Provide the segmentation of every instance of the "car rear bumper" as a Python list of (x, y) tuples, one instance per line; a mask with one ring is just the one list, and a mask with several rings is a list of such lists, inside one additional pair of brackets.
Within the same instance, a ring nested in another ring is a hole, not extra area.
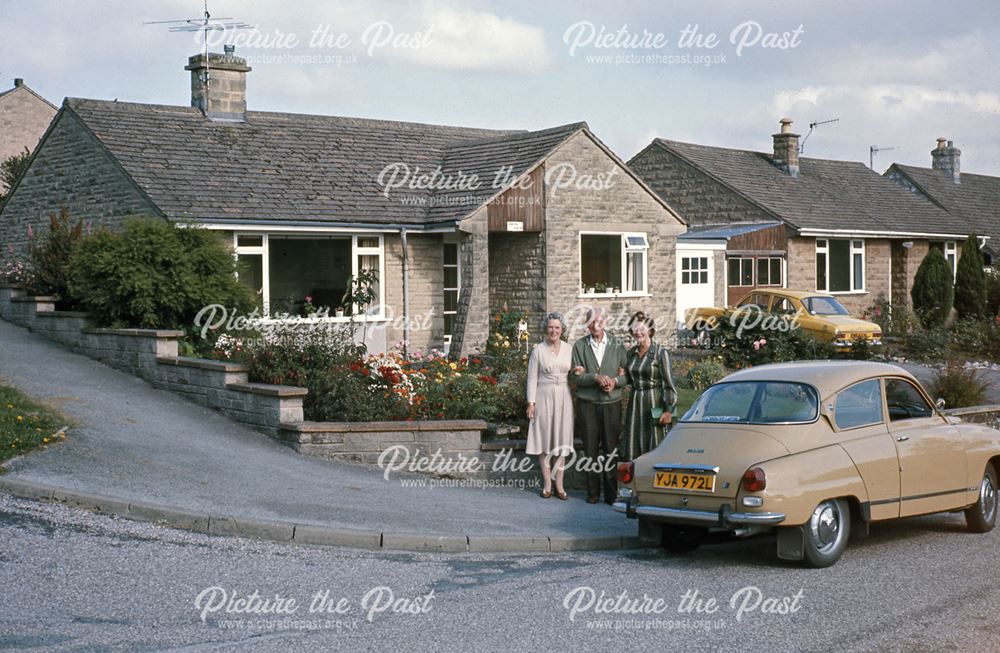
[(611, 506), (615, 511), (625, 514), (630, 518), (642, 517), (667, 523), (698, 525), (709, 527), (713, 526), (725, 528), (740, 525), (776, 525), (785, 521), (785, 514), (773, 512), (748, 513), (742, 512), (732, 512), (729, 505), (723, 505), (718, 512), (681, 508), (669, 508), (634, 504), (634, 497), (626, 501), (620, 499)]

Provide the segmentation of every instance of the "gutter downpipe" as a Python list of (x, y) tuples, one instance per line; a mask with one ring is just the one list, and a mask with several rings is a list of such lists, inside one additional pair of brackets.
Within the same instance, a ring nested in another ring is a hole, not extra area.
[(404, 357), (408, 357), (408, 349), (410, 337), (409, 302), (409, 265), (408, 252), (407, 231), (406, 227), (401, 227), (400, 231), (402, 251), (402, 280), (403, 302), (404, 330), (403, 338), (404, 342), (403, 353)]

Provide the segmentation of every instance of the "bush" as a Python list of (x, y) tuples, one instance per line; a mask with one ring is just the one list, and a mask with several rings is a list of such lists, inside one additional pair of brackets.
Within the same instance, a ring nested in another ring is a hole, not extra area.
[(61, 309), (73, 309), (79, 307), (79, 301), (73, 298), (69, 289), (70, 279), (70, 260), (84, 240), (84, 224), (82, 218), (74, 225), (67, 210), (63, 207), (58, 214), (50, 214), (49, 232), (45, 236), (32, 238), (29, 243), (30, 286), (29, 291), (36, 295), (55, 296)]
[(969, 235), (963, 246), (961, 256), (958, 262), (955, 280), (954, 299), (954, 306), (960, 318), (982, 318), (986, 316), (987, 290), (983, 259), (978, 244), (978, 238), (974, 235)]
[(788, 319), (777, 319), (765, 329), (765, 321), (761, 320), (754, 326), (740, 330), (741, 322), (733, 325), (730, 320), (720, 320), (713, 334), (713, 339), (720, 341), (720, 352), (724, 366), (731, 369), (739, 369), (767, 363), (797, 360), (824, 360), (832, 358), (836, 355), (836, 349), (829, 343), (822, 342), (803, 332), (801, 328), (792, 328), (795, 323)]
[[(496, 374), (525, 371), (532, 346), (531, 329), (534, 325), (529, 322), (529, 314), (524, 311), (508, 310), (505, 304), (504, 309), (494, 315), (490, 323), (490, 333), (481, 356)], [(544, 329), (538, 324), (539, 331), (544, 337)], [(522, 324), (528, 326), (527, 330), (521, 330)]]
[(987, 316), (994, 317), (1000, 315), (1000, 271), (996, 268), (991, 268), (986, 274)]
[(909, 357), (918, 360), (939, 360), (948, 356), (951, 334), (942, 327), (928, 329), (917, 329), (907, 337), (904, 343), (904, 350)]
[(933, 386), (934, 397), (944, 399), (946, 407), (955, 408), (980, 405), (986, 403), (986, 393), (991, 384), (979, 378), (975, 369), (965, 367), (958, 361), (950, 360), (945, 367), (937, 373)]
[(957, 352), (975, 356), (981, 356), (995, 362), (1000, 362), (1000, 326), (996, 319), (982, 319), (967, 318), (957, 320), (952, 326), (950, 334), (952, 349)]
[(193, 330), (194, 317), (205, 306), (219, 304), (237, 312), (250, 312), (255, 304), (248, 290), (237, 282), (233, 257), (212, 232), (203, 229), (182, 227), (157, 219), (130, 218), (126, 220), (124, 232), (101, 231), (83, 241), (70, 260), (69, 288), (74, 299), (89, 312), (92, 319), (101, 326)]
[(31, 154), (26, 146), (22, 152), (9, 157), (0, 163), (0, 203), (3, 203), (10, 191), (20, 177), (28, 167)]
[(920, 327), (920, 323), (905, 304), (891, 304), (882, 296), (881, 296), (862, 312), (862, 318), (877, 324), (881, 327), (883, 337), (903, 337)]
[(921, 263), (915, 276), (911, 293), (914, 309), (922, 325), (929, 330), (944, 324), (953, 305), (954, 289), (951, 269), (942, 252), (932, 247)]
[(698, 391), (702, 391), (715, 383), (728, 374), (727, 370), (721, 363), (711, 360), (698, 363), (691, 368), (686, 375), (690, 388)]

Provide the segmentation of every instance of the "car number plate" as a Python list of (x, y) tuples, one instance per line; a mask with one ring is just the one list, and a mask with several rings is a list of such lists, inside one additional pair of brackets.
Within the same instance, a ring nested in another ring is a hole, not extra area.
[(653, 484), (655, 488), (674, 489), (693, 491), (714, 492), (715, 480), (715, 475), (688, 474), (675, 472), (661, 471), (655, 472)]

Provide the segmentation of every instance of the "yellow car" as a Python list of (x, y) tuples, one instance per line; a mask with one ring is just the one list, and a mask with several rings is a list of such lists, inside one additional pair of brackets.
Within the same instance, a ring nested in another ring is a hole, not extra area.
[(1000, 471), (1000, 431), (944, 415), (913, 376), (894, 364), (847, 361), (804, 361), (764, 365), (733, 373), (703, 393), (656, 449), (618, 466), (619, 492), (613, 509), (638, 520), (641, 541), (661, 545), (672, 551), (693, 550), (713, 528), (744, 536), (777, 529), (777, 556), (820, 568), (834, 564), (845, 550), (851, 533), (865, 535), (871, 522), (945, 511), (964, 511), (969, 530), (980, 533), (992, 530), (997, 518), (997, 476)]
[(689, 309), (685, 315), (686, 326), (701, 337), (710, 332), (719, 319), (730, 319), (736, 325), (742, 322), (750, 324), (757, 320), (767, 320), (767, 316), (795, 319), (801, 329), (823, 342), (831, 342), (837, 347), (843, 348), (850, 347), (853, 340), (861, 338), (873, 345), (881, 345), (882, 330), (877, 324), (851, 316), (848, 310), (832, 295), (814, 292), (779, 289), (756, 289), (746, 294), (734, 307), (724, 308), (713, 307)]

